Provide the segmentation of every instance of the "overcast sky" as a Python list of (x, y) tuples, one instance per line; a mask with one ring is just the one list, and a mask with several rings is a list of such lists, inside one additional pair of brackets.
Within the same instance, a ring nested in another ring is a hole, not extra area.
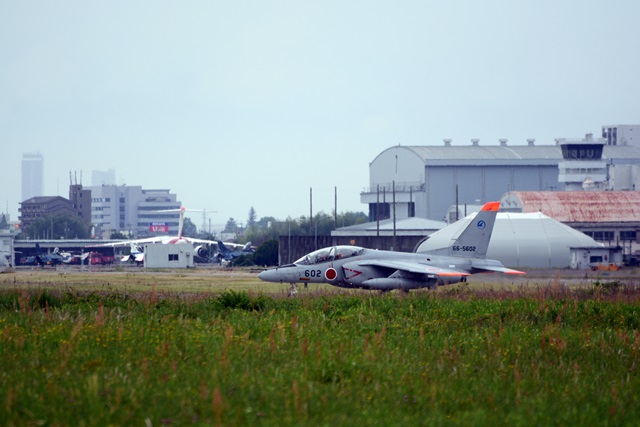
[(470, 145), (470, 138), (480, 138), (480, 144), (497, 145), (499, 138), (509, 138), (509, 144), (526, 144), (526, 138), (536, 138), (536, 144), (552, 144), (557, 137), (580, 137), (589, 131), (599, 136), (601, 124), (640, 124), (640, 4), (637, 0), (435, 1), (299, 1), (56, 1), (0, 0), (0, 76), (1, 210), (16, 220), (21, 197), (20, 178), (22, 153), (39, 151), (45, 159), (45, 195), (68, 195), (69, 171), (82, 173), (82, 184), (91, 185), (91, 170), (116, 169), (116, 183), (172, 190), (186, 208), (217, 210), (212, 222), (223, 223), (230, 217), (244, 223), (252, 205), (258, 217), (295, 218), (309, 213), (309, 187), (314, 190), (314, 211), (333, 211), (334, 187), (338, 186), (338, 211), (368, 211), (358, 195), (369, 183), (368, 164), (382, 151), (394, 145), (441, 145), (444, 138), (453, 138), (453, 145)]

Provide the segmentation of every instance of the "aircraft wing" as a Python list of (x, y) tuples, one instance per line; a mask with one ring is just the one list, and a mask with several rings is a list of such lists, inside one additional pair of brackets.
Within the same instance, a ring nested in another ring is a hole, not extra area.
[(500, 272), (506, 274), (522, 275), (526, 274), (525, 272), (504, 267), (494, 266), (482, 266), (476, 268), (490, 272)]
[[(190, 242), (200, 244), (204, 244), (213, 245), (217, 247), (219, 246), (217, 241), (200, 239), (188, 237), (183, 237)], [(246, 245), (240, 244), (227, 242), (223, 242), (225, 246), (230, 247), (234, 249), (241, 249)]]
[[(161, 243), (171, 238), (171, 236), (158, 236), (147, 238), (130, 240), (126, 240), (87, 246), (88, 247), (127, 247), (132, 245), (139, 246), (149, 243)], [(203, 244), (212, 245), (218, 248), (218, 242), (213, 240), (207, 240), (188, 237), (183, 237), (184, 240), (192, 244)], [(241, 250), (247, 245), (227, 242), (223, 242), (225, 246), (233, 248), (235, 250)]]
[(522, 275), (527, 273), (521, 271), (508, 268), (503, 266), (502, 263), (496, 260), (484, 259), (474, 259), (472, 262), (472, 268), (474, 272), (495, 272), (507, 274)]
[(148, 243), (158, 243), (162, 242), (165, 236), (154, 237), (141, 239), (130, 240), (126, 240), (101, 244), (88, 246), (86, 247), (128, 247), (132, 245), (139, 246)]
[(444, 277), (449, 276), (469, 276), (470, 273), (448, 269), (445, 269), (420, 263), (400, 261), (382, 260), (371, 260), (367, 261), (359, 262), (358, 265), (365, 266), (373, 266), (404, 271), (405, 272), (416, 274), (427, 274)]

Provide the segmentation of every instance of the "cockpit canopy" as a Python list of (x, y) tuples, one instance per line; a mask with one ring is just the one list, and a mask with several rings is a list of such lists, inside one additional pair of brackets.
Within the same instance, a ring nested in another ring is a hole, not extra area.
[(313, 265), (332, 261), (361, 255), (365, 249), (355, 246), (341, 245), (343, 246), (337, 246), (320, 249), (308, 254), (297, 260), (294, 264), (299, 265)]

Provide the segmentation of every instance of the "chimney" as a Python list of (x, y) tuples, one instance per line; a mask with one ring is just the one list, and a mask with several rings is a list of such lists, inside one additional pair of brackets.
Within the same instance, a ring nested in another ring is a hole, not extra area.
[(527, 138), (528, 146), (534, 146), (535, 140), (536, 139), (530, 138), (528, 140)]
[(479, 139), (475, 138), (471, 140), (472, 144), (472, 146), (479, 146)]
[(450, 139), (445, 139), (443, 140), (444, 142), (444, 146), (450, 147), (451, 145), (452, 140)]
[(501, 146), (507, 146), (508, 139), (499, 139), (500, 145)]

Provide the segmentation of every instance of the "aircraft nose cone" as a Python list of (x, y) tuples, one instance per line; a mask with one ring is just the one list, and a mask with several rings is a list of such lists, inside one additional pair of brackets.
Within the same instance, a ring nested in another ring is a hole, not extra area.
[(263, 280), (264, 281), (271, 281), (269, 282), (278, 281), (275, 276), (277, 276), (276, 269), (269, 269), (271, 270), (266, 270), (258, 274), (259, 279)]

